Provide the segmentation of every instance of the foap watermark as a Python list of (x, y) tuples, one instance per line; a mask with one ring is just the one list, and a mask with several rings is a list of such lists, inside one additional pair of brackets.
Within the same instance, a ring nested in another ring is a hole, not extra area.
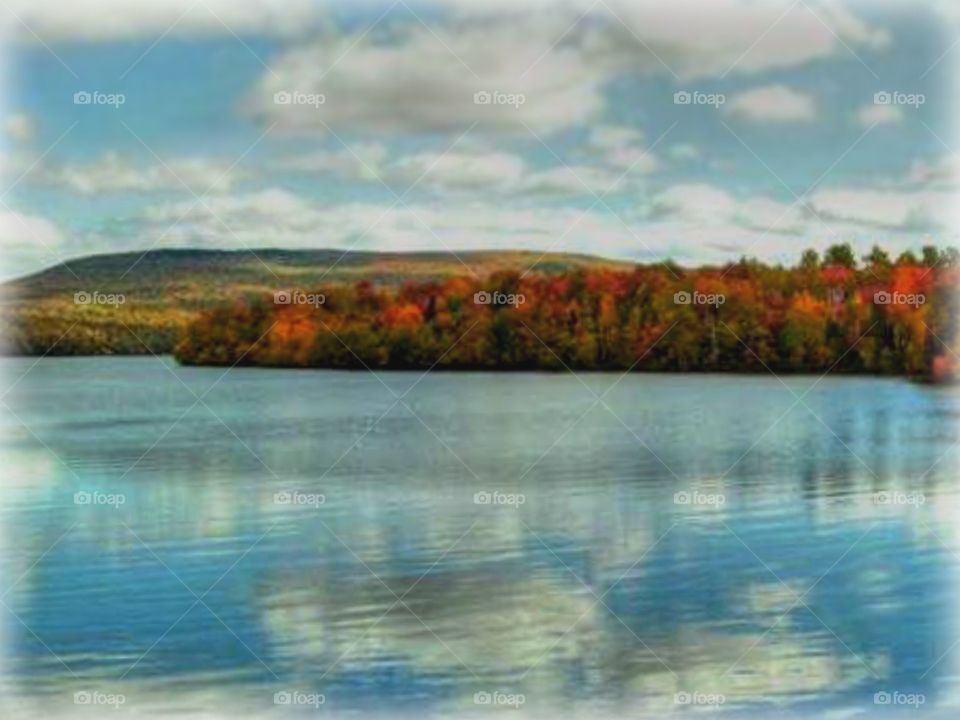
[(107, 505), (116, 508), (125, 504), (126, 499), (124, 494), (116, 493), (106, 493), (98, 491), (79, 491), (74, 493), (74, 505)]
[(720, 93), (706, 93), (698, 91), (679, 90), (673, 94), (673, 101), (675, 105), (709, 105), (718, 108), (725, 103), (726, 99), (724, 94)]
[(520, 93), (507, 93), (499, 91), (490, 91), (482, 90), (474, 93), (473, 98), (474, 105), (504, 105), (511, 106), (517, 109), (526, 102), (526, 98), (524, 94)]
[(926, 298), (924, 294), (918, 293), (906, 293), (898, 292), (879, 291), (874, 294), (874, 303), (878, 305), (906, 305), (914, 307), (918, 307), (925, 304)]
[(925, 704), (926, 699), (924, 694), (920, 693), (904, 693), (896, 691), (880, 691), (874, 694), (874, 704), (879, 705), (902, 706), (909, 706), (917, 708)]
[(314, 507), (319, 507), (325, 504), (326, 499), (324, 494), (316, 493), (310, 493), (281, 491), (274, 494), (273, 499), (274, 504), (279, 505), (292, 505)]
[(120, 293), (102, 293), (98, 291), (78, 291), (74, 293), (74, 304), (79, 305), (107, 305), (116, 307), (125, 303), (125, 295)]
[(274, 293), (274, 304), (281, 305), (309, 305), (318, 308), (325, 303), (326, 299), (325, 295), (321, 293), (307, 293), (297, 290), (281, 290)]
[(479, 691), (474, 694), (473, 701), (475, 705), (507, 707), (519, 708), (525, 704), (525, 695), (518, 693), (508, 693), (500, 691)]
[(681, 491), (674, 494), (674, 505), (680, 505), (721, 507), (726, 503), (725, 496), (721, 493), (705, 493), (698, 491)]
[(290, 690), (292, 691), (279, 691), (275, 693), (273, 697), (275, 705), (294, 706), (305, 706), (318, 708), (325, 703), (325, 695), (321, 693), (310, 693)]
[(518, 307), (525, 303), (525, 296), (521, 293), (505, 293), (498, 291), (479, 291), (474, 294), (474, 303), (478, 305), (488, 305)]
[(73, 104), (78, 105), (111, 106), (116, 110), (127, 101), (123, 93), (106, 93), (98, 91), (87, 91), (78, 91), (73, 94)]
[(310, 106), (317, 109), (326, 103), (326, 98), (324, 94), (320, 93), (308, 93), (300, 91), (284, 91), (274, 93), (273, 100), (275, 105), (295, 105)]
[(117, 710), (127, 701), (123, 694), (111, 693), (106, 693), (98, 691), (78, 691), (73, 694), (73, 701), (75, 705), (94, 706), (110, 706)]
[(702, 293), (698, 291), (689, 292), (685, 291), (679, 291), (674, 294), (674, 303), (678, 305), (705, 305), (718, 307), (725, 303), (725, 295), (717, 293)]
[(907, 93), (896, 91), (879, 91), (874, 94), (874, 105), (902, 105), (911, 106), (917, 108), (925, 103), (925, 95), (921, 93)]
[(690, 692), (683, 691), (675, 693), (674, 702), (677, 705), (689, 705), (694, 706), (717, 707), (721, 706), (725, 703), (726, 699), (724, 695), (719, 693)]
[(920, 492), (886, 491), (882, 491), (874, 494), (873, 501), (875, 505), (884, 505), (911, 506), (918, 507), (924, 505), (926, 501), (924, 493)]
[(473, 499), (474, 504), (481, 505), (496, 505), (511, 506), (517, 508), (525, 503), (526, 499), (524, 494), (520, 493), (505, 493), (497, 491), (489, 492), (485, 491), (481, 491), (474, 494)]

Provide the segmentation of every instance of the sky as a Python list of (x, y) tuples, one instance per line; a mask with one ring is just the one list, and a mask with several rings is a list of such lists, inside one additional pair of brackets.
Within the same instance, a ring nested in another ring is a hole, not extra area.
[(279, 0), (8, 0), (0, 11), (4, 69), (0, 106), (0, 236), (3, 277), (20, 276), (77, 256), (165, 248), (331, 248), (388, 251), (506, 249), (583, 253), (648, 262), (666, 259), (693, 265), (754, 257), (794, 264), (804, 248), (851, 242), (862, 255), (876, 242), (894, 253), (926, 244), (956, 245), (956, 67), (960, 59), (960, 6), (950, 0), (849, 2), (814, 0), (491, 0), (487, 2)]

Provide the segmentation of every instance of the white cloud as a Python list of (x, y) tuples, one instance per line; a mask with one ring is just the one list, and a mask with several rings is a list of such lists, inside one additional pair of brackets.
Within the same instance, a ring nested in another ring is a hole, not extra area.
[(954, 27), (960, 26), (960, 8), (954, 0), (931, 0), (930, 7), (942, 21)]
[(911, 167), (907, 179), (908, 183), (922, 186), (932, 189), (943, 189), (948, 188), (957, 189), (960, 184), (960, 156), (950, 155), (932, 160), (919, 160), (914, 162)]
[[(237, 247), (237, 238), (249, 247), (329, 247), (387, 251), (459, 251), (483, 249), (554, 249), (558, 251), (581, 249), (599, 254), (629, 256), (645, 250), (619, 220), (606, 213), (591, 212), (584, 216), (581, 208), (516, 208), (467, 200), (426, 206), (393, 207), (361, 202), (333, 205), (316, 204), (283, 190), (273, 189), (262, 192), (212, 198), (208, 207), (190, 207), (190, 203), (168, 203), (153, 207), (140, 218), (145, 236), (166, 229), (165, 246)], [(186, 212), (187, 217), (170, 229), (169, 225)], [(227, 223), (237, 236), (225, 230), (218, 217)]]
[[(349, 247), (356, 242), (355, 249), (400, 251), (411, 250), (547, 248), (572, 225), (571, 243), (592, 243), (600, 253), (613, 248), (623, 250), (637, 243), (615, 218), (599, 212), (580, 218), (582, 211), (574, 208), (512, 208), (497, 204), (479, 203), (467, 199), (430, 206), (393, 207), (363, 202), (329, 205), (313, 202), (284, 190), (271, 190), (212, 198), (207, 205), (190, 208), (190, 202), (165, 203), (149, 209), (140, 219), (145, 234), (167, 228), (186, 212), (186, 216), (166, 233), (166, 245), (237, 247), (237, 238), (249, 247)], [(222, 218), (236, 234), (228, 232), (217, 218)]]
[(679, 161), (689, 161), (698, 159), (702, 156), (699, 148), (691, 144), (685, 143), (678, 143), (670, 146), (667, 150), (667, 154), (673, 159)]
[(660, 166), (657, 157), (644, 146), (644, 136), (641, 130), (631, 127), (607, 125), (596, 125), (591, 128), (587, 143), (588, 148), (598, 154), (605, 165), (625, 171), (647, 173), (655, 171)]
[(2, 211), (0, 215), (0, 238), (5, 248), (28, 247), (40, 246), (55, 249), (61, 245), (63, 238), (60, 232), (53, 223), (42, 217), (24, 214), (13, 211)]
[(3, 134), (12, 140), (19, 143), (28, 143), (33, 140), (36, 134), (36, 119), (25, 113), (14, 113), (4, 118), (2, 125)]
[[(522, 155), (478, 146), (462, 151), (425, 151), (390, 159), (387, 146), (381, 143), (353, 143), (349, 149), (317, 150), (300, 154), (274, 154), (258, 162), (250, 161), (245, 169), (233, 167), (221, 160), (203, 157), (183, 157), (141, 166), (128, 157), (109, 151), (90, 163), (53, 165), (40, 163), (27, 174), (25, 181), (36, 185), (56, 187), (86, 196), (114, 193), (150, 194), (156, 192), (189, 193), (203, 195), (229, 193), (238, 181), (261, 180), (286, 174), (331, 177), (344, 181), (382, 183), (401, 194), (412, 187), (439, 193), (475, 193), (512, 200), (548, 195), (583, 195), (591, 193), (628, 192), (634, 186), (631, 176), (618, 168), (580, 164), (557, 165), (535, 170)], [(8, 174), (20, 164), (6, 168)]]
[(695, 222), (708, 222), (731, 218), (736, 208), (737, 202), (730, 194), (723, 190), (704, 184), (689, 184), (670, 187), (653, 198), (652, 205), (656, 216), (682, 217), (687, 220)]
[(956, 193), (942, 190), (917, 190), (913, 191), (883, 190), (868, 188), (834, 188), (816, 192), (809, 198), (809, 206), (828, 221), (836, 219), (867, 227), (922, 232), (940, 232), (950, 230), (956, 226)]
[(722, 189), (704, 184), (685, 184), (672, 186), (654, 197), (651, 204), (654, 218), (667, 218), (697, 225), (710, 226), (722, 226), (727, 225), (758, 230), (766, 233), (797, 234), (803, 232), (808, 224), (802, 210), (798, 207), (759, 196), (741, 200)]
[(164, 164), (154, 163), (139, 165), (129, 158), (113, 152), (107, 152), (94, 161), (84, 164), (38, 165), (28, 176), (31, 182), (61, 187), (83, 195), (117, 192), (147, 193), (158, 191), (191, 191), (197, 194), (227, 191), (241, 172), (226, 162), (199, 157), (173, 158)]
[(808, 225), (803, 209), (797, 206), (757, 196), (741, 201), (733, 217), (734, 222), (746, 227), (773, 233), (797, 234), (803, 231)]
[[(281, 129), (325, 131), (327, 127), (379, 132), (402, 131), (464, 131), (475, 123), (482, 129), (504, 129), (526, 132), (525, 124), (542, 132), (585, 121), (601, 108), (604, 74), (587, 65), (584, 56), (574, 48), (551, 46), (563, 28), (541, 17), (538, 28), (499, 23), (428, 29), (417, 23), (406, 25), (387, 41), (374, 35), (327, 37), (289, 50), (271, 62), (271, 71), (263, 75), (243, 108), (268, 124), (276, 121)], [(326, 101), (320, 105), (274, 103), (277, 92), (295, 92), (323, 95)], [(495, 93), (493, 103), (475, 104), (477, 92)], [(522, 97), (522, 102), (509, 102), (511, 96)]]
[[(383, 183), (401, 195), (413, 188), (443, 195), (468, 195), (501, 201), (535, 200), (547, 196), (588, 196), (592, 193), (629, 192), (635, 187), (630, 176), (618, 168), (574, 163), (569, 165), (559, 164), (536, 169), (520, 154), (494, 149), (482, 144), (464, 142), (464, 150), (423, 151), (388, 160), (385, 146), (375, 143), (353, 145), (350, 150), (334, 151), (320, 151), (300, 156), (282, 156), (271, 159), (263, 166), (270, 172), (290, 172), (312, 174), (336, 174), (339, 178)], [(630, 137), (641, 137), (639, 131)]]
[[(265, 72), (243, 105), (247, 114), (286, 129), (325, 132), (327, 127), (376, 132), (403, 131), (462, 131), (476, 123), (480, 129), (524, 131), (526, 126), (545, 132), (593, 121), (604, 107), (604, 87), (620, 76), (675, 74), (683, 78), (717, 76), (727, 71), (750, 72), (796, 65), (835, 54), (843, 45), (879, 47), (887, 38), (840, 7), (817, 7), (821, 20), (800, 4), (775, 23), (792, 4), (786, 0), (717, 0), (705, 11), (700, 0), (683, 0), (667, 4), (650, 0), (608, 4), (557, 0), (551, 3), (492, 4), (459, 3), (451, 14), (430, 16), (430, 29), (398, 13), (388, 32), (330, 32), (290, 49), (270, 60), (271, 71)], [(295, 91), (325, 95), (324, 105), (275, 104), (274, 93)], [(473, 104), (474, 94), (480, 90), (524, 97), (522, 104)], [(804, 109), (790, 97), (793, 118)]]
[(268, 171), (310, 174), (334, 174), (349, 178), (374, 180), (381, 175), (383, 165), (387, 158), (388, 152), (386, 144), (371, 142), (369, 143), (354, 143), (350, 147), (337, 150), (320, 150), (294, 155), (274, 155), (263, 164)]
[(249, 247), (314, 248), (319, 247), (396, 252), (413, 251), (452, 252), (523, 249), (540, 251), (575, 252), (655, 262), (668, 257), (687, 263), (724, 262), (742, 252), (769, 259), (795, 261), (802, 248), (827, 241), (751, 229), (732, 223), (701, 224), (675, 218), (642, 224), (621, 221), (609, 213), (568, 207), (550, 208), (516, 208), (503, 205), (467, 201), (427, 206), (395, 207), (387, 210), (384, 206), (359, 202), (332, 206), (314, 204), (280, 189), (213, 199), (208, 205), (236, 234), (230, 233), (206, 207), (194, 207), (179, 225), (168, 227), (188, 210), (189, 204), (173, 203), (153, 208), (144, 220), (143, 233), (149, 236), (166, 230), (163, 246), (236, 248), (239, 242)]
[[(403, 206), (361, 201), (339, 204), (313, 201), (279, 188), (209, 198), (208, 204), (191, 207), (190, 201), (157, 204), (133, 219), (141, 237), (155, 237), (164, 232), (163, 246), (236, 248), (247, 247), (313, 248), (320, 247), (377, 251), (451, 251), (515, 249), (584, 253), (654, 262), (669, 257), (688, 264), (721, 263), (742, 254), (780, 262), (795, 262), (805, 247), (821, 250), (835, 242), (851, 240), (859, 252), (866, 252), (877, 236), (862, 224), (839, 219), (830, 222), (830, 232), (800, 209), (762, 197), (739, 200), (708, 186), (678, 186), (657, 199), (654, 216), (645, 220), (626, 215), (623, 222), (604, 209), (585, 211), (575, 207), (523, 207), (492, 201), (478, 202), (465, 195), (446, 198), (443, 203)], [(916, 233), (892, 230), (884, 236), (884, 245), (894, 253), (916, 244)]]
[(164, 34), (174, 36), (227, 35), (234, 33), (241, 36), (260, 35), (287, 37), (306, 34), (323, 20), (323, 6), (313, 0), (186, 0), (73, 0), (67, 2), (40, 2), (36, 0), (7, 0), (6, 4), (33, 32), (28, 31), (14, 16), (5, 17), (10, 26), (5, 29), (18, 39), (31, 43), (38, 42), (37, 36), (47, 44), (68, 41), (96, 42), (145, 38), (152, 40)]
[(629, 176), (625, 177), (621, 170), (601, 166), (578, 164), (559, 164), (535, 170), (521, 155), (500, 151), (477, 151), (466, 152), (424, 153), (402, 157), (386, 168), (386, 178), (401, 191), (419, 179), (416, 187), (443, 192), (471, 192), (480, 197), (495, 198), (512, 201), (537, 199), (541, 196), (571, 196), (588, 197), (609, 193), (629, 191), (632, 186)]
[(857, 122), (864, 127), (869, 127), (875, 125), (897, 125), (901, 123), (903, 119), (903, 113), (899, 106), (893, 105), (885, 105), (871, 104), (862, 107), (857, 111)]
[[(165, 231), (164, 246), (237, 247), (237, 240), (249, 247), (327, 247), (387, 251), (451, 251), (513, 249), (586, 253), (654, 261), (668, 257), (691, 262), (718, 262), (728, 260), (731, 253), (748, 252), (762, 257), (794, 260), (809, 240), (793, 234), (770, 232), (764, 225), (781, 206), (770, 201), (726, 202), (719, 198), (719, 212), (710, 223), (676, 214), (641, 224), (626, 218), (624, 222), (605, 211), (587, 211), (572, 207), (544, 207), (522, 208), (465, 199), (440, 205), (386, 206), (360, 202), (337, 205), (314, 203), (282, 189), (211, 198), (209, 205), (190, 208), (190, 203), (168, 203), (153, 207), (140, 218), (145, 236)], [(220, 218), (234, 231), (228, 232)], [(186, 217), (170, 228), (186, 212)]]
[(64, 237), (58, 228), (50, 221), (41, 217), (3, 209), (0, 213), (0, 248), (3, 258), (0, 272), (4, 278), (12, 277), (39, 270), (48, 265), (55, 263), (64, 243)]
[(911, 234), (930, 233), (940, 237), (957, 226), (956, 194), (952, 190), (923, 187), (911, 189), (880, 189), (865, 187), (840, 187), (816, 191), (802, 203), (785, 203), (761, 196), (739, 199), (721, 188), (704, 184), (683, 184), (669, 187), (651, 200), (651, 215), (654, 220), (669, 220), (709, 228), (732, 226), (771, 234), (816, 236), (826, 233), (836, 242), (842, 236), (874, 234), (878, 230)]
[(616, 149), (626, 146), (636, 146), (642, 144), (644, 136), (642, 131), (636, 128), (603, 124), (593, 125), (590, 131), (588, 141), (593, 147), (605, 149)]
[[(531, 18), (560, 17), (570, 31), (564, 39), (574, 38), (592, 58), (629, 66), (632, 72), (672, 72), (685, 79), (720, 75), (728, 71), (750, 73), (798, 65), (849, 50), (843, 48), (883, 48), (890, 43), (889, 33), (863, 21), (840, 3), (797, 4), (794, 0), (711, 0), (707, 5), (701, 0), (610, 0), (598, 5), (592, 0), (484, 0), (446, 0), (457, 7), (461, 18), (472, 21), (501, 17), (512, 24), (528, 23)], [(586, 17), (572, 27), (584, 13)]]
[(627, 185), (627, 179), (622, 177), (622, 173), (599, 167), (582, 165), (565, 166), (561, 165), (531, 173), (524, 178), (518, 189), (525, 193), (554, 195), (553, 194), (582, 196), (589, 200), (594, 195), (602, 196), (624, 190)]
[[(518, 28), (517, 39), (530, 38), (537, 52), (545, 51), (559, 38), (557, 53), (573, 48), (591, 64), (617, 67), (631, 71), (667, 73), (661, 61), (668, 63), (671, 71), (688, 78), (718, 75), (736, 64), (735, 71), (754, 73), (765, 69), (787, 67), (836, 54), (845, 44), (853, 48), (882, 47), (890, 41), (886, 33), (865, 23), (837, 2), (812, 8), (786, 0), (712, 0), (707, 11), (700, 0), (675, 0), (667, 5), (657, 0), (609, 0), (598, 5), (591, 0), (536, 0), (516, 1), (438, 0), (412, 6), (459, 55), (470, 52), (458, 44), (459, 28), (501, 22)], [(284, 39), (308, 37), (332, 26), (331, 2), (320, 0), (142, 0), (73, 0), (66, 2), (7, 0), (6, 5), (36, 33), (29, 32), (11, 13), (5, 13), (6, 30), (21, 42), (36, 43), (38, 35), (46, 43), (120, 41), (161, 37), (236, 36), (270, 36)], [(385, 18), (379, 29), (403, 22), (420, 25), (401, 5)], [(385, 2), (366, 3), (371, 21), (390, 6)], [(505, 57), (524, 49), (521, 45), (502, 46)]]
[(521, 156), (504, 152), (474, 153), (449, 152), (445, 153), (421, 153), (403, 157), (391, 165), (390, 173), (404, 183), (403, 189), (419, 180), (418, 186), (428, 185), (438, 189), (504, 191), (516, 187), (527, 172), (527, 165)]
[(888, 33), (867, 24), (838, 3), (807, 5), (789, 0), (712, 0), (707, 6), (700, 0), (674, 0), (668, 3), (651, 0), (622, 0), (608, 4), (624, 24), (613, 22), (607, 27), (594, 27), (590, 33), (591, 50), (600, 55), (643, 58), (654, 67), (664, 71), (661, 61), (682, 79), (716, 76), (727, 72), (756, 73), (765, 70), (794, 66), (847, 51), (842, 46), (880, 48), (890, 43)]
[(723, 112), (749, 122), (762, 123), (789, 123), (813, 121), (816, 117), (816, 105), (811, 95), (791, 89), (783, 85), (770, 85), (752, 89), (736, 95), (729, 99), (723, 107)]

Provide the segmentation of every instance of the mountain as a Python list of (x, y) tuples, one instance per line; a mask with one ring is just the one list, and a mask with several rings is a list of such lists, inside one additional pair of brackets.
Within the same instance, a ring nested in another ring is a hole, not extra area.
[(408, 280), (425, 281), (475, 273), (481, 276), (504, 270), (561, 273), (577, 268), (630, 268), (632, 263), (576, 254), (511, 251), (429, 252), (397, 253), (345, 251), (335, 249), (291, 250), (273, 249), (229, 250), (165, 249), (139, 252), (95, 255), (68, 261), (39, 272), (3, 283), (4, 296), (10, 301), (73, 297), (74, 292), (125, 293), (142, 297), (161, 298), (173, 290), (181, 301), (184, 294), (221, 299), (232, 291), (264, 291), (292, 287), (315, 287), (322, 283), (351, 283), (367, 279), (375, 284), (396, 285)]
[(387, 253), (328, 249), (298, 250), (269, 249), (235, 250), (167, 249), (138, 252), (96, 255), (74, 259), (39, 272), (3, 283), (0, 293), (0, 317), (7, 354), (82, 354), (170, 352), (178, 330), (195, 318), (197, 312), (234, 300), (291, 288), (323, 291), (324, 287), (366, 281), (383, 286), (397, 286), (409, 280), (420, 283), (476, 273), (480, 278), (499, 271), (563, 273), (580, 268), (629, 269), (631, 263), (575, 254), (504, 251)]

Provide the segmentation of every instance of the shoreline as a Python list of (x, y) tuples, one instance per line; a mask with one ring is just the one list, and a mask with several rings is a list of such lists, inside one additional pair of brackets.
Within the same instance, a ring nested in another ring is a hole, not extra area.
[(928, 375), (912, 375), (901, 373), (874, 373), (857, 370), (823, 369), (791, 369), (773, 368), (769, 371), (727, 369), (691, 370), (652, 368), (641, 369), (615, 368), (598, 369), (470, 366), (453, 367), (447, 366), (386, 366), (366, 367), (318, 366), (292, 364), (214, 363), (188, 363), (177, 360), (172, 352), (154, 353), (142, 353), (0, 354), (0, 360), (87, 359), (172, 359), (178, 367), (202, 369), (253, 369), (269, 371), (313, 371), (355, 373), (424, 373), (502, 375), (506, 374), (525, 375), (644, 375), (716, 377), (799, 377), (900, 380), (918, 384), (945, 387), (960, 385), (960, 379), (936, 380)]

